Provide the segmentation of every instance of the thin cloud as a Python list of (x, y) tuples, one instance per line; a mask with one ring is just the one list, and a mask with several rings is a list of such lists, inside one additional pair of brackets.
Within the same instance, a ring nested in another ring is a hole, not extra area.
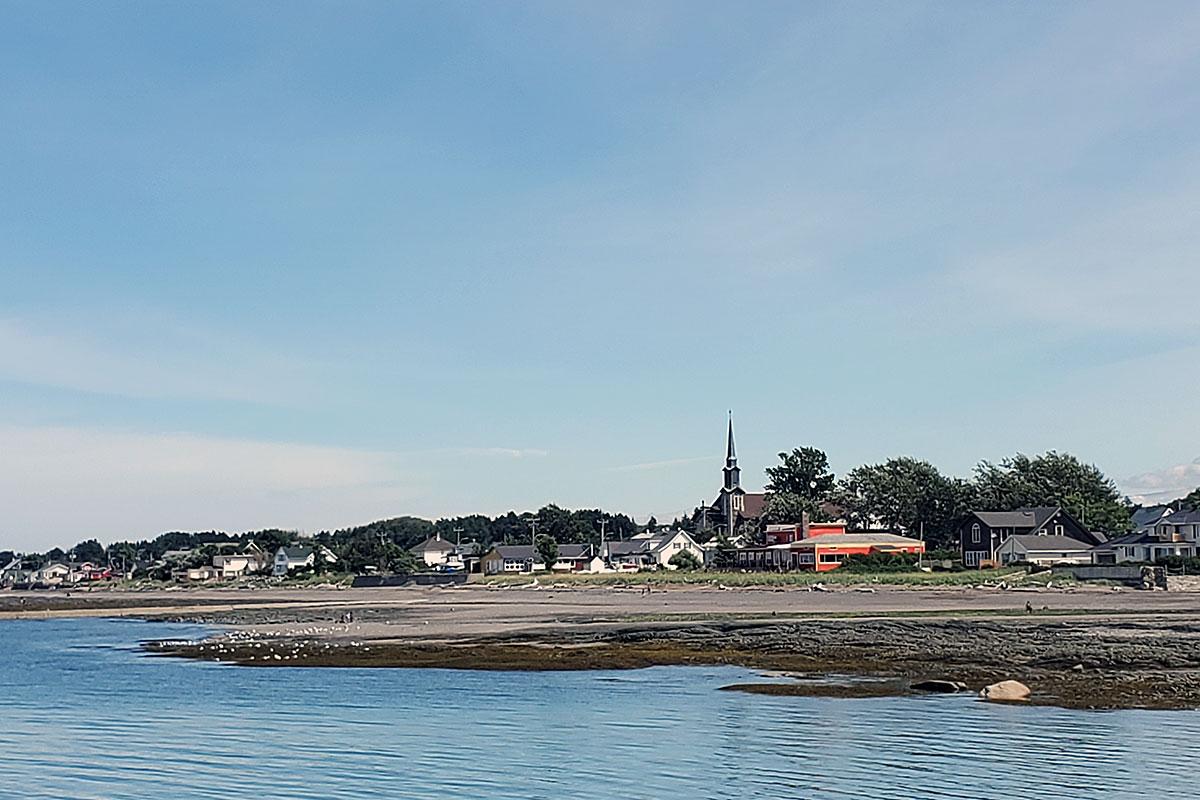
[(1148, 472), (1133, 476), (1122, 482), (1122, 486), (1133, 501), (1144, 505), (1171, 501), (1184, 496), (1200, 486), (1200, 457), (1189, 463), (1171, 466), (1160, 470)]
[(650, 471), (705, 461), (711, 461), (714, 457), (710, 456), (703, 456), (680, 458), (618, 466), (607, 468), (607, 472), (631, 472)]

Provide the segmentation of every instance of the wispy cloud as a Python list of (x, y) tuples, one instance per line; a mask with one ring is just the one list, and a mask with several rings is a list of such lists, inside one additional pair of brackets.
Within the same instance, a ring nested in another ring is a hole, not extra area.
[(1135, 475), (1121, 482), (1122, 487), (1133, 501), (1143, 504), (1159, 503), (1177, 499), (1200, 487), (1200, 457), (1189, 463), (1175, 465), (1163, 469)]
[(683, 465), (713, 460), (713, 456), (704, 456), (688, 457), (638, 463), (606, 468), (610, 472), (629, 472), (652, 471)]
[(33, 549), (95, 537), (105, 540), (151, 536), (165, 530), (240, 530), (268, 526), (319, 529), (407, 512), (411, 502), (425, 491), (420, 473), (396, 454), (345, 448), (210, 437), (182, 433), (154, 434), (59, 427), (5, 427), (0, 428), (0, 506), (6, 510), (0, 522), (0, 545)]

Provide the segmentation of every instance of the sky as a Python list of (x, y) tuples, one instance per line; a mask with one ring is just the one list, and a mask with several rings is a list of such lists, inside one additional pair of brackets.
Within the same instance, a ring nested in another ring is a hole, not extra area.
[(669, 518), (712, 498), (720, 484), (726, 414), (733, 409), (744, 485), (757, 488), (780, 449), (822, 447), (837, 472), (902, 454), (927, 459), (953, 475), (1018, 452), (1069, 451), (1099, 466), (1136, 498), (1175, 497), (1200, 484), (1200, 13), (1197, 3), (267, 3), (0, 3), (0, 550), (143, 538), (168, 530), (335, 529), (390, 516), (518, 512), (551, 502)]

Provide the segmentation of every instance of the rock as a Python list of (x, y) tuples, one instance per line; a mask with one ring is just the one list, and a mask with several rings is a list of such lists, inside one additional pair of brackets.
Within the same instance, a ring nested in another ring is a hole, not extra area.
[(954, 693), (966, 690), (966, 685), (960, 682), (944, 680), (926, 680), (912, 684), (912, 689), (919, 691), (938, 693)]
[(1027, 701), (1031, 693), (1030, 688), (1020, 682), (1013, 680), (1004, 680), (985, 687), (980, 691), (980, 697), (985, 700), (996, 702), (1012, 702)]

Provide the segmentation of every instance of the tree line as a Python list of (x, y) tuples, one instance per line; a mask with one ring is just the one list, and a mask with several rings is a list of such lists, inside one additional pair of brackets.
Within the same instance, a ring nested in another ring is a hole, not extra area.
[[(884, 529), (925, 538), (932, 548), (954, 546), (958, 526), (971, 509), (1006, 511), (1029, 506), (1061, 505), (1085, 526), (1112, 535), (1128, 530), (1134, 505), (1121, 495), (1114, 482), (1098, 468), (1070, 454), (1053, 451), (1034, 456), (1019, 454), (997, 462), (981, 461), (967, 479), (942, 474), (932, 463), (906, 456), (857, 467), (838, 477), (831, 471), (826, 453), (818, 448), (802, 447), (779, 453), (779, 463), (766, 468), (766, 502), (762, 518), (748, 523), (741, 532), (757, 538), (766, 524), (799, 522), (806, 512), (814, 522), (845, 518), (851, 530)], [(388, 571), (410, 571), (418, 566), (409, 550), (437, 533), (448, 542), (474, 543), (481, 553), (496, 544), (535, 544), (549, 556), (552, 544), (599, 543), (602, 528), (607, 539), (625, 539), (642, 530), (655, 531), (660, 525), (653, 517), (642, 527), (626, 514), (594, 509), (569, 510), (550, 503), (535, 512), (509, 513), (494, 517), (478, 514), (430, 520), (407, 515), (343, 529), (318, 532), (312, 539), (330, 549), (346, 567), (358, 573), (369, 566)], [(231, 534), (226, 532), (166, 532), (150, 540), (114, 542), (106, 547), (95, 539), (85, 539), (66, 551), (59, 548), (23, 556), (27, 566), (69, 560), (122, 566), (158, 562), (170, 551), (193, 551), (182, 562), (189, 567), (207, 563), (218, 544), (231, 544), (238, 548), (254, 543), (267, 553), (301, 541), (298, 531), (268, 529)], [(692, 517), (674, 520), (669, 526), (686, 529), (703, 542), (714, 538), (715, 530), (698, 528), (699, 508)], [(1178, 508), (1200, 508), (1199, 488), (1172, 504)], [(0, 567), (16, 557), (10, 550), (0, 552)], [(540, 540), (534, 543), (534, 524)]]
[[(1114, 481), (1096, 467), (1070, 454), (1053, 451), (1034, 456), (1018, 454), (997, 462), (981, 461), (967, 479), (942, 474), (932, 463), (907, 456), (856, 467), (840, 477), (835, 476), (822, 449), (803, 447), (779, 453), (780, 464), (766, 468), (768, 495), (762, 519), (747, 532), (754, 534), (762, 524), (795, 522), (806, 512), (815, 522), (844, 518), (852, 530), (886, 529), (912, 536), (921, 535), (935, 548), (955, 545), (958, 527), (970, 510), (1009, 511), (1032, 506), (1061, 506), (1084, 526), (1113, 536), (1131, 529), (1131, 514), (1137, 507), (1121, 495)], [(1179, 508), (1200, 508), (1200, 487), (1174, 503)]]

